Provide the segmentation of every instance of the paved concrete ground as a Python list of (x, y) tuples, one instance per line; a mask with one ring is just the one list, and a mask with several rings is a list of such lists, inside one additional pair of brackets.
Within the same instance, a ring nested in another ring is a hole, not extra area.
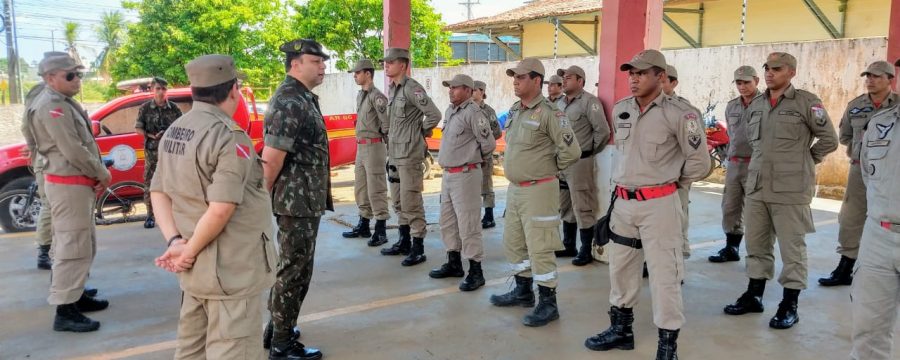
[[(426, 243), (427, 263), (410, 268), (400, 267), (400, 258), (380, 256), (377, 248), (366, 247), (365, 240), (341, 238), (339, 233), (348, 228), (342, 222), (355, 222), (355, 205), (344, 202), (323, 221), (317, 247), (315, 276), (300, 320), (305, 344), (320, 347), (330, 359), (651, 359), (656, 349), (656, 329), (652, 323), (649, 289), (645, 289), (635, 315), (636, 350), (596, 353), (583, 348), (583, 340), (608, 326), (608, 266), (596, 263), (579, 269), (570, 265), (567, 259), (562, 259), (559, 292), (560, 320), (542, 328), (526, 328), (519, 322), (528, 310), (523, 308), (499, 309), (488, 304), (489, 295), (507, 291), (512, 284), (502, 252), (502, 218), (496, 228), (485, 231), (486, 258), (484, 266), (489, 285), (473, 293), (459, 293), (456, 280), (432, 280), (426, 274), (445, 260), (436, 225), (430, 225)], [(0, 234), (0, 359), (161, 359), (172, 358), (180, 296), (175, 277), (152, 266), (152, 259), (163, 251), (164, 243), (157, 230), (144, 230), (139, 223), (98, 228), (98, 254), (89, 284), (99, 288), (101, 296), (110, 300), (110, 309), (91, 315), (103, 323), (100, 331), (87, 334), (59, 333), (51, 331), (53, 311), (45, 302), (50, 272), (35, 270), (31, 234)], [(781, 297), (781, 287), (771, 281), (766, 291), (766, 313), (727, 318), (721, 308), (735, 299), (746, 287), (743, 262), (715, 265), (705, 259), (722, 245), (719, 222), (720, 185), (698, 183), (692, 191), (690, 236), (695, 255), (687, 261), (688, 277), (683, 289), (687, 321), (678, 348), (682, 359), (846, 359), (849, 348), (849, 287), (823, 288), (813, 285), (801, 295), (800, 323), (792, 329), (779, 331), (766, 327)], [(817, 199), (813, 206), (818, 232), (809, 236), (810, 283), (831, 271), (838, 257), (834, 253), (839, 202)], [(428, 222), (437, 222), (437, 194), (427, 194)], [(504, 204), (505, 191), (498, 188), (498, 204)], [(397, 238), (396, 230), (390, 230), (391, 242)]]

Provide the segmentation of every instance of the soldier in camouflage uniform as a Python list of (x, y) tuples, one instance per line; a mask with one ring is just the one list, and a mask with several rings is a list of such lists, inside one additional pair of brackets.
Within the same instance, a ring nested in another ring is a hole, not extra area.
[[(483, 205), (485, 209), (485, 213), (481, 221), (482, 228), (492, 228), (496, 226), (493, 215), (493, 209), (495, 206), (495, 194), (493, 188), (492, 176), (493, 170), (493, 157), (490, 153), (484, 160), (482, 167), (483, 174), (482, 189)], [(486, 85), (483, 81), (474, 81), (475, 90), (474, 88), (472, 99), (481, 109), (485, 117), (489, 121), (492, 137), (494, 140), (494, 146), (496, 146), (496, 142), (502, 135), (502, 131), (500, 127), (496, 112), (491, 106), (485, 103), (486, 95), (485, 91)]]
[(325, 210), (333, 210), (329, 169), (329, 152), (327, 132), (317, 96), (310, 91), (324, 80), (325, 61), (329, 59), (317, 41), (306, 39), (299, 39), (282, 44), (280, 50), (286, 53), (285, 66), (288, 74), (270, 100), (270, 106), (265, 116), (265, 147), (263, 151), (265, 177), (273, 197), (273, 206), (279, 228), (278, 237), (281, 249), (276, 281), (270, 296), (269, 307), (271, 314), (271, 339), (264, 339), (264, 344), (271, 344), (270, 359), (319, 359), (323, 354), (316, 349), (307, 348), (297, 340), (293, 330), (310, 284), (317, 235), (321, 217)]
[[(167, 98), (167, 81), (160, 77), (154, 77), (150, 85), (154, 95), (153, 99), (145, 103), (140, 107), (135, 125), (136, 132), (144, 137), (144, 152), (145, 156), (144, 169), (144, 176), (145, 186), (149, 187), (157, 166), (159, 140), (165, 131), (175, 120), (181, 116), (182, 112), (178, 106)], [(150, 199), (150, 191), (145, 191), (144, 200), (147, 207), (148, 217), (144, 224), (144, 228), (153, 228), (155, 224), (152, 206)]]

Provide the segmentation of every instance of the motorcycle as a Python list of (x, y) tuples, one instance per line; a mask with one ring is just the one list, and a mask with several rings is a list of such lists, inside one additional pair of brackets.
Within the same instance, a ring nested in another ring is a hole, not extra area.
[(727, 131), (727, 123), (722, 120), (717, 120), (713, 111), (717, 104), (708, 104), (706, 110), (703, 114), (704, 122), (706, 126), (705, 130), (708, 150), (711, 160), (711, 166), (707, 178), (717, 168), (721, 168), (727, 170), (727, 148), (729, 141), (729, 137)]

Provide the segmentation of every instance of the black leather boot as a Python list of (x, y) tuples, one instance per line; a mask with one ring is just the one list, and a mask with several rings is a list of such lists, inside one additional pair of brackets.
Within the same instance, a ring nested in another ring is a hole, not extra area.
[(656, 360), (678, 360), (677, 351), (677, 340), (680, 330), (674, 330), (658, 329), (659, 336)]
[(852, 259), (842, 255), (839, 263), (836, 268), (829, 277), (823, 278), (819, 278), (818, 281), (820, 285), (829, 287), (834, 286), (847, 285), (851, 285), (853, 280), (852, 275), (853, 268), (857, 259)]
[(585, 340), (585, 346), (589, 349), (596, 351), (606, 351), (611, 349), (634, 350), (634, 336), (632, 326), (634, 320), (633, 309), (629, 308), (620, 308), (613, 305), (608, 312), (610, 319), (610, 327), (602, 332)]
[(577, 256), (578, 252), (576, 248), (577, 223), (563, 222), (563, 244), (565, 248), (564, 250), (560, 250), (555, 252), (556, 257), (572, 257)]
[(413, 266), (424, 262), (428, 259), (424, 254), (424, 238), (413, 238), (411, 250), (409, 254), (401, 263), (402, 266)]
[(543, 326), (554, 320), (560, 319), (556, 299), (556, 289), (538, 285), (539, 299), (538, 303), (531, 314), (526, 315), (523, 319), (523, 325), (531, 327), (538, 327)]
[(535, 297), (532, 289), (533, 279), (516, 275), (515, 280), (516, 286), (510, 292), (499, 295), (491, 295), (490, 300), (491, 304), (500, 307), (516, 306), (531, 307), (535, 305)]
[(75, 302), (75, 306), (82, 312), (91, 312), (103, 310), (109, 306), (109, 302), (107, 300), (94, 298), (87, 295), (83, 293), (79, 299)]
[(322, 358), (323, 354), (318, 349), (314, 348), (306, 347), (301, 343), (295, 340), (292, 340), (287, 343), (281, 344), (272, 344), (269, 354), (269, 360), (317, 360)]
[(385, 248), (381, 249), (381, 254), (390, 256), (399, 255), (409, 255), (411, 247), (410, 232), (410, 225), (399, 225), (399, 237), (398, 241), (393, 244), (390, 248)]
[(148, 217), (143, 225), (143, 227), (147, 229), (154, 228), (155, 226), (155, 218), (152, 216), (148, 216)]
[(361, 216), (360, 216), (358, 224), (349, 231), (341, 233), (343, 237), (346, 238), (369, 237), (372, 236), (369, 226), (370, 220)]
[(742, 240), (743, 234), (726, 234), (726, 246), (722, 249), (718, 251), (717, 255), (709, 256), (708, 260), (714, 263), (718, 263), (738, 261), (740, 260), (739, 247)]
[(783, 299), (779, 305), (776, 315), (770, 320), (769, 327), (776, 329), (787, 329), (799, 322), (798, 307), (798, 298), (801, 290), (795, 289), (789, 289), (785, 288), (783, 292)]
[(481, 225), (483, 229), (492, 228), (496, 226), (496, 224), (494, 220), (493, 212), (493, 208), (485, 208), (485, 212), (483, 217), (481, 221)]
[(725, 306), (724, 311), (726, 314), (733, 315), (742, 315), (748, 313), (760, 313), (764, 311), (762, 300), (762, 297), (765, 289), (766, 279), (754, 279), (750, 278), (747, 291), (740, 296), (734, 304)]
[(56, 309), (56, 314), (53, 326), (54, 331), (88, 332), (99, 330), (100, 323), (85, 316), (79, 310), (75, 303), (70, 304), (58, 305)]
[(571, 263), (576, 266), (583, 266), (593, 262), (592, 249), (594, 229), (592, 225), (591, 227), (579, 230), (581, 245), (577, 254)]
[(45, 270), (51, 270), (52, 266), (52, 262), (49, 255), (49, 252), (51, 245), (41, 245), (38, 247), (37, 264), (37, 268)]
[(483, 275), (481, 264), (480, 262), (470, 259), (468, 264), (470, 265), (468, 274), (464, 280), (460, 283), (459, 288), (462, 291), (473, 291), (485, 285), (485, 279)]
[[(274, 329), (273, 322), (270, 320), (267, 325), (264, 332), (263, 339), (263, 345), (264, 349), (270, 349), (273, 336)], [(297, 340), (301, 337), (301, 334), (299, 326), (295, 326), (292, 330), (293, 330), (291, 338), (293, 342)]]
[(461, 277), (465, 276), (465, 272), (462, 267), (461, 256), (460, 252), (456, 251), (448, 251), (448, 262), (444, 264), (439, 268), (433, 269), (429, 274), (430, 278), (440, 279), (450, 277)]
[(382, 245), (388, 242), (386, 234), (386, 220), (376, 220), (375, 229), (370, 239), (367, 243), (367, 245), (373, 247)]
[(98, 289), (87, 286), (85, 286), (83, 294), (90, 297), (95, 297), (98, 293)]

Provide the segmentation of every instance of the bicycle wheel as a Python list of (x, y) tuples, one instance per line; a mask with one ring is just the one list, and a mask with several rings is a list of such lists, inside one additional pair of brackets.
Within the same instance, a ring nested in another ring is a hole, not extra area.
[(29, 193), (27, 189), (17, 189), (0, 194), (0, 224), (6, 232), (14, 232), (35, 231), (37, 222), (42, 205), (40, 198), (34, 196), (29, 206), (28, 201)]
[(143, 202), (143, 197), (146, 190), (144, 184), (130, 181), (127, 181), (116, 184), (105, 190), (98, 200), (96, 212), (97, 224), (104, 225), (127, 222), (142, 221), (147, 218), (146, 209)]

